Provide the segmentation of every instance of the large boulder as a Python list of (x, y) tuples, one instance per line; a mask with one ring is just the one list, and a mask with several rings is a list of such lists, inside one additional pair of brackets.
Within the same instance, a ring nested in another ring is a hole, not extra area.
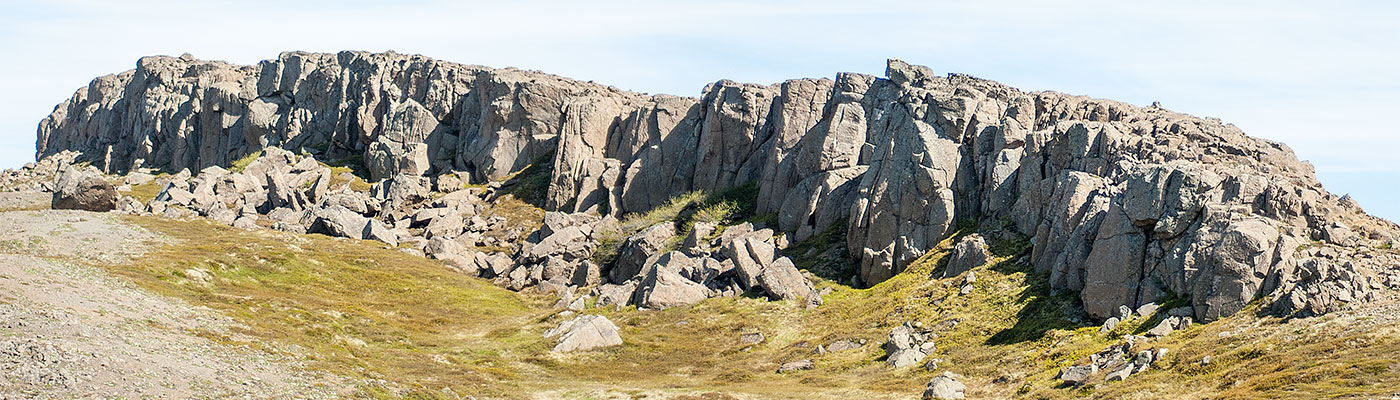
[(814, 288), (810, 281), (800, 272), (789, 258), (783, 256), (767, 266), (758, 277), (757, 281), (771, 299), (780, 300), (794, 300), (803, 301), (814, 305), (823, 303), (821, 297)]
[(617, 261), (610, 275), (613, 282), (618, 283), (628, 280), (643, 272), (648, 259), (659, 254), (669, 241), (676, 235), (675, 224), (669, 221), (665, 221), (651, 226), (627, 238), (619, 249)]
[(699, 261), (688, 257), (680, 251), (672, 251), (653, 258), (649, 263), (647, 271), (636, 290), (634, 302), (640, 307), (659, 309), (695, 304), (709, 297), (710, 290), (701, 283), (695, 282), (682, 275), (682, 271), (692, 270)]
[(936, 376), (929, 381), (923, 394), (923, 399), (937, 399), (941, 400), (950, 399), (964, 399), (966, 386), (959, 381), (960, 376), (950, 371), (945, 371), (942, 375)]
[(945, 277), (952, 277), (957, 276), (974, 268), (985, 264), (990, 261), (991, 255), (984, 239), (979, 235), (974, 234), (963, 238), (957, 242), (950, 256), (943, 275)]
[(365, 228), (370, 224), (369, 219), (337, 204), (315, 211), (315, 220), (309, 230), (310, 232), (357, 239), (365, 239)]
[(116, 208), (119, 195), (116, 189), (101, 173), (94, 171), (69, 167), (58, 177), (50, 206), (55, 209), (69, 209), (102, 212), (110, 211)]
[(590, 350), (597, 348), (620, 345), (624, 342), (619, 335), (617, 326), (605, 317), (600, 315), (581, 315), (562, 322), (556, 327), (545, 332), (544, 338), (557, 338), (557, 344), (551, 349), (555, 352), (569, 352)]
[(774, 262), (776, 254), (775, 246), (771, 242), (771, 236), (765, 238), (763, 233), (759, 232), (738, 237), (727, 241), (722, 246), (721, 254), (733, 263), (740, 284), (746, 289), (757, 287), (761, 285), (759, 278), (767, 267)]

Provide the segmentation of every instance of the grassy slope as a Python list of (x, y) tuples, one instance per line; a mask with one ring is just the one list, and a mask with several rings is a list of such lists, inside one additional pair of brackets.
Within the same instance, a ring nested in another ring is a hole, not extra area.
[[(1050, 295), (1045, 277), (1014, 261), (1028, 250), (1024, 240), (1000, 241), (993, 247), (998, 261), (975, 270), (977, 280), (970, 294), (959, 294), (962, 277), (932, 280), (952, 238), (897, 277), (866, 290), (823, 281), (818, 285), (834, 289), (822, 307), (809, 310), (792, 303), (749, 298), (711, 299), (694, 306), (658, 311), (595, 309), (621, 326), (625, 346), (561, 356), (539, 334), (559, 321), (551, 299), (504, 291), (483, 280), (452, 273), (436, 262), (381, 248), (377, 243), (260, 231), (246, 231), (205, 223), (134, 217), (137, 223), (180, 240), (130, 265), (110, 267), (144, 287), (219, 310), (249, 325), (248, 334), (303, 349), (315, 359), (314, 367), (350, 376), (385, 380), (384, 386), (364, 386), (360, 394), (371, 397), (452, 398), (447, 392), (513, 399), (544, 390), (557, 397), (594, 398), (601, 391), (638, 398), (713, 391), (758, 398), (907, 398), (917, 395), (935, 371), (886, 369), (881, 346), (890, 328), (908, 320), (935, 327), (941, 367), (965, 375), (969, 398), (1256, 398), (1307, 398), (1347, 395), (1362, 398), (1391, 395), (1400, 385), (1400, 342), (1394, 317), (1343, 315), (1287, 322), (1246, 313), (1174, 334), (1159, 343), (1172, 351), (1164, 367), (1118, 382), (1077, 389), (1059, 387), (1054, 377), (1058, 369), (1116, 342), (1119, 336), (1149, 328), (1154, 321), (1128, 320), (1108, 335), (1075, 323), (1078, 307), (1074, 296)], [(866, 347), (840, 353), (812, 354), (817, 345), (845, 338), (868, 339)], [(811, 358), (817, 369), (779, 375), (774, 372), (780, 363)], [(838, 234), (822, 234), (795, 249), (826, 247), (843, 239)], [(186, 269), (205, 269), (217, 278), (204, 286), (183, 277)], [(752, 347), (738, 343), (739, 334), (761, 331), (768, 340)], [(1205, 368), (1195, 362), (1208, 354), (1215, 360)], [(799, 265), (813, 265), (809, 256), (796, 258)]]

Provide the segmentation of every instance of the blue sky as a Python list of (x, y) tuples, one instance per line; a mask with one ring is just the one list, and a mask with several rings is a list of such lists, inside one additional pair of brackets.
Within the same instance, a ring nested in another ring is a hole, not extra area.
[(1371, 213), (1400, 221), (1400, 124), (1400, 33), (1400, 2), (1204, 1), (1140, 2), (1106, 1), (967, 1), (941, 2), (845, 1), (706, 2), (616, 1), (401, 2), (343, 1), (0, 1), (0, 87), (0, 167), (15, 167), (33, 159), (36, 124), (57, 104), (96, 76), (129, 70), (142, 55), (191, 53), (197, 57), (250, 64), (288, 50), (335, 51), (346, 49), (416, 53), (454, 62), (533, 69), (643, 92), (696, 95), (705, 84), (721, 78), (766, 84), (797, 77), (830, 77), (841, 70), (882, 75), (885, 58), (896, 57), (943, 72), (962, 72), (1030, 90), (1054, 90), (1146, 105), (1156, 100), (1173, 110), (1234, 123), (1251, 135), (1288, 143), (1301, 158), (1314, 164), (1324, 185), (1335, 194), (1350, 193)]

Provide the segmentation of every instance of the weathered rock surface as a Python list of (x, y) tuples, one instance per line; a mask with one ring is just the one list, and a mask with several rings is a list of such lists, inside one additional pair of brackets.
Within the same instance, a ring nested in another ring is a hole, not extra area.
[[(1050, 276), (1052, 289), (1079, 293), (1088, 314), (1107, 319), (1122, 304), (1134, 309), (1172, 293), (1190, 297), (1194, 317), (1205, 322), (1234, 313), (1258, 296), (1279, 313), (1318, 314), (1370, 301), (1378, 287), (1400, 286), (1394, 277), (1400, 256), (1375, 249), (1400, 237), (1396, 225), (1364, 214), (1354, 203), (1324, 191), (1309, 165), (1298, 160), (1286, 145), (1246, 136), (1232, 125), (1163, 110), (1052, 92), (1028, 92), (962, 74), (936, 75), (928, 68), (890, 60), (884, 78), (843, 72), (834, 79), (799, 79), (768, 86), (721, 81), (708, 85), (699, 97), (649, 96), (535, 72), (453, 64), (418, 56), (353, 52), (326, 54), (292, 52), (250, 67), (172, 57), (142, 57), (134, 70), (95, 79), (40, 122), (36, 156), (41, 159), (71, 150), (104, 172), (202, 171), (172, 178), (175, 184), (144, 212), (175, 216), (192, 212), (248, 224), (254, 214), (282, 207), (298, 212), (334, 204), (397, 229), (405, 208), (422, 202), (435, 177), (452, 173), (473, 184), (503, 178), (541, 160), (551, 166), (543, 207), (553, 211), (619, 215), (650, 210), (674, 196), (696, 190), (716, 191), (756, 181), (759, 212), (778, 212), (778, 230), (800, 240), (845, 220), (847, 247), (865, 284), (874, 284), (903, 271), (908, 264), (949, 236), (960, 219), (1006, 224), (1032, 239), (1031, 263)], [(321, 160), (363, 159), (374, 180), (385, 178), (367, 197), (321, 187), (334, 179), (309, 165), (274, 162), (211, 184), (199, 178), (248, 154), (278, 148), (309, 154)], [(578, 256), (591, 250), (565, 245), (555, 253), (500, 273), (512, 287), (585, 282), (604, 266), (589, 265)], [(730, 261), (743, 290), (756, 287), (763, 268), (777, 259), (762, 244), (721, 242), (721, 258)], [(639, 275), (654, 252), (642, 251), (609, 278), (617, 284)], [(459, 235), (455, 220), (436, 224), (433, 235)], [(313, 220), (288, 218), (283, 229), (311, 228)], [(371, 236), (396, 239), (372, 228)]]
[(624, 342), (618, 334), (618, 328), (609, 320), (605, 317), (600, 315), (580, 315), (571, 319), (564, 321), (558, 326), (544, 333), (545, 338), (558, 337), (558, 342), (552, 349), (556, 352), (565, 352), (582, 351), (611, 346), (620, 345)]
[(1124, 342), (1110, 346), (1090, 356), (1076, 365), (1061, 370), (1058, 377), (1064, 384), (1076, 387), (1083, 386), (1100, 380), (1109, 381), (1120, 381), (1128, 379), (1131, 375), (1143, 372), (1150, 368), (1154, 362), (1163, 361), (1168, 353), (1167, 348), (1153, 348), (1146, 337), (1128, 335), (1124, 337)]
[(979, 235), (970, 235), (958, 241), (954, 248), (944, 272), (944, 277), (950, 277), (957, 276), (974, 268), (985, 264), (991, 260), (991, 254), (984, 239)]
[(815, 368), (815, 364), (813, 360), (808, 359), (806, 360), (802, 360), (791, 362), (781, 364), (777, 372), (780, 373), (785, 373), (803, 370), (810, 370)]
[(889, 335), (885, 347), (887, 360), (886, 364), (894, 368), (901, 368), (911, 366), (923, 361), (934, 348), (934, 343), (930, 338), (929, 332), (908, 322), (893, 329)]
[(111, 183), (106, 180), (104, 175), (96, 171), (68, 167), (59, 177), (56, 182), (51, 207), (55, 209), (70, 209), (103, 212), (115, 209), (117, 205), (118, 193)]
[(922, 399), (965, 399), (965, 393), (966, 385), (959, 381), (960, 376), (949, 371), (945, 371), (944, 373), (931, 379), (928, 383)]

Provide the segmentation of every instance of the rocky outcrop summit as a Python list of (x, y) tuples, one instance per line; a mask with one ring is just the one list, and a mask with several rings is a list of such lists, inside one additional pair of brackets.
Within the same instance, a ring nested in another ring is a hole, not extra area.
[[(799, 242), (841, 223), (861, 281), (868, 285), (888, 279), (954, 233), (960, 222), (1005, 227), (1032, 239), (1031, 261), (1056, 290), (1080, 293), (1086, 312), (1100, 319), (1174, 295), (1190, 298), (1194, 318), (1207, 321), (1237, 312), (1256, 298), (1278, 313), (1317, 314), (1369, 301), (1379, 288), (1400, 286), (1400, 257), (1390, 250), (1400, 228), (1365, 214), (1350, 199), (1329, 194), (1286, 145), (1247, 136), (1234, 126), (1165, 110), (1052, 92), (1028, 92), (962, 74), (936, 75), (928, 68), (891, 60), (884, 78), (844, 72), (833, 79), (796, 79), (771, 86), (715, 81), (697, 98), (639, 94), (535, 72), (453, 64), (419, 56), (349, 52), (322, 54), (294, 52), (251, 66), (169, 57), (142, 57), (135, 70), (98, 78), (54, 109), (38, 128), (37, 157), (43, 159), (69, 150), (107, 173), (213, 171), (253, 153), (280, 148), (324, 162), (360, 164), (374, 184), (373, 191), (318, 191), (333, 179), (310, 165), (287, 165), (288, 182), (213, 180), (242, 194), (266, 189), (266, 199), (244, 199), (259, 214), (316, 203), (313, 217), (283, 213), (276, 219), (290, 226), (394, 243), (414, 224), (463, 234), (493, 222), (471, 220), (477, 210), (447, 194), (423, 216), (403, 205), (423, 204), (427, 187), (497, 182), (536, 164), (550, 167), (540, 208), (600, 220), (647, 211), (691, 190), (715, 192), (752, 182), (757, 184), (757, 212), (776, 214), (776, 232)], [(546, 223), (539, 236), (506, 263), (507, 254), (456, 259), (465, 269), (494, 270), (510, 285), (604, 283), (598, 296), (664, 306), (727, 290), (706, 274), (730, 270), (736, 288), (762, 287), (775, 298), (805, 298), (812, 288), (765, 248), (741, 239), (719, 243), (720, 258), (734, 263), (728, 270), (681, 252), (653, 254), (650, 239), (640, 236), (615, 266), (590, 265), (592, 222)], [(157, 201), (178, 201), (202, 188), (176, 186)]]

